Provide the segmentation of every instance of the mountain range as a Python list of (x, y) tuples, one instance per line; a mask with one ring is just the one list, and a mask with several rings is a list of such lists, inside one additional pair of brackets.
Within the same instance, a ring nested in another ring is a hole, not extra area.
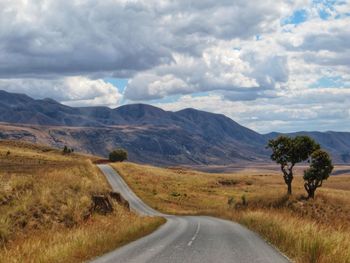
[[(51, 99), (36, 100), (26, 95), (6, 92), (0, 90), (0, 139), (17, 139), (59, 147), (66, 145), (82, 152), (105, 156), (113, 149), (119, 147), (127, 149), (130, 161), (163, 165), (225, 165), (244, 162), (268, 162), (270, 152), (265, 147), (268, 140), (277, 137), (279, 133), (260, 134), (239, 124), (226, 116), (192, 109), (186, 109), (175, 112), (166, 111), (156, 107), (144, 104), (136, 104), (126, 105), (113, 109), (106, 107), (69, 107)], [(336, 163), (350, 163), (350, 132), (299, 132), (288, 134), (292, 136), (301, 134), (310, 136), (317, 140), (323, 148), (329, 151)]]

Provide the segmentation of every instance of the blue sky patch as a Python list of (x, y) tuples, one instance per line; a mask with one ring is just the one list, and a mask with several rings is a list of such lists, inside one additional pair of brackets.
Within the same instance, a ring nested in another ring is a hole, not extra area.
[(335, 77), (323, 77), (319, 79), (315, 82), (310, 85), (311, 88), (331, 88), (342, 87), (344, 84), (342, 78), (339, 76)]
[(122, 93), (123, 93), (126, 87), (129, 80), (130, 79), (114, 78), (104, 78), (103, 80), (106, 82), (111, 84), (117, 87), (121, 94)]
[(307, 21), (308, 17), (307, 11), (303, 9), (299, 9), (301, 10), (296, 10), (290, 17), (283, 19), (281, 23), (282, 25), (291, 24), (297, 25), (302, 23), (306, 21)]
[(318, 10), (319, 17), (324, 20), (328, 20), (331, 16), (333, 14), (331, 13), (336, 11), (334, 7), (336, 5), (341, 5), (346, 3), (347, 2), (336, 0), (313, 0), (313, 4)]

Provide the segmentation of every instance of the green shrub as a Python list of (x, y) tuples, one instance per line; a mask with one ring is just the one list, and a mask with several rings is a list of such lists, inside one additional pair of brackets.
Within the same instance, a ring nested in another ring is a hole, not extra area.
[(74, 152), (74, 149), (73, 148), (69, 148), (66, 146), (65, 145), (62, 151), (63, 154), (69, 154)]
[(128, 156), (128, 154), (126, 150), (122, 149), (117, 149), (113, 151), (109, 154), (109, 160), (112, 162), (122, 162), (126, 160), (127, 160)]

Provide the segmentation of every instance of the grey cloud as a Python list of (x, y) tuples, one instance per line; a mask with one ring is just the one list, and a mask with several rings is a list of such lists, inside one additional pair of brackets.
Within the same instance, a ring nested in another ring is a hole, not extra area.
[(253, 101), (258, 99), (259, 98), (266, 98), (270, 99), (279, 97), (277, 93), (273, 90), (267, 90), (255, 89), (253, 88), (248, 90), (244, 89), (239, 90), (235, 91), (222, 91), (217, 93), (220, 94), (224, 97), (222, 98), (232, 101)]
[(338, 32), (334, 34), (333, 32), (317, 34), (311, 34), (306, 36), (304, 40), (303, 44), (298, 47), (301, 50), (311, 50), (315, 51), (324, 50), (339, 52), (342, 52), (348, 50), (349, 48), (350, 31), (348, 32)]
[(348, 51), (340, 53), (328, 53), (324, 54), (317, 52), (305, 52), (303, 57), (305, 61), (305, 62), (310, 63), (327, 66), (345, 66), (349, 67), (350, 65), (350, 48)]
[(157, 31), (155, 22), (152, 13), (148, 13), (143, 9), (132, 5), (119, 3), (115, 1), (106, 1), (100, 2), (88, 1), (81, 4), (77, 1), (30, 1), (29, 7), (23, 5), (21, 10), (17, 5), (22, 5), (16, 1), (0, 3), (1, 16), (0, 47), (0, 76), (5, 77), (27, 75), (45, 75), (49, 74), (72, 75), (87, 73), (117, 71), (140, 71), (162, 63), (168, 63), (171, 59), (171, 51), (156, 40), (162, 39)]
[(203, 49), (207, 47), (208, 43), (221, 39), (246, 38), (271, 30), (274, 21), (278, 21), (280, 13), (279, 5), (273, 5), (273, 0), (266, 3), (254, 3), (247, 1), (163, 1), (115, 1), (111, 0), (99, 1), (55, 0), (41, 1), (15, 1), (5, 0), (0, 3), (0, 77), (31, 77), (55, 75), (74, 75), (89, 74), (93, 75), (110, 74), (117, 76), (129, 77), (138, 72), (171, 62), (173, 52), (177, 52), (200, 56)]
[(282, 56), (274, 55), (266, 57), (260, 61), (256, 61), (250, 54), (247, 59), (252, 66), (254, 70), (250, 75), (255, 78), (259, 84), (259, 86), (265, 89), (274, 89), (277, 83), (285, 83), (288, 81), (289, 73), (287, 60), (287, 56)]
[[(222, 39), (245, 38), (271, 30), (274, 23), (279, 18), (280, 14), (278, 7), (274, 8), (269, 1), (263, 3), (259, 2), (244, 1), (240, 0), (233, 3), (232, 1), (203, 1), (190, 1), (189, 5), (187, 0), (179, 9), (182, 10), (182, 18), (175, 26), (173, 30), (177, 34), (193, 34), (201, 36), (213, 36)], [(265, 26), (271, 22), (271, 27)], [(264, 26), (262, 26), (262, 21), (264, 21)]]

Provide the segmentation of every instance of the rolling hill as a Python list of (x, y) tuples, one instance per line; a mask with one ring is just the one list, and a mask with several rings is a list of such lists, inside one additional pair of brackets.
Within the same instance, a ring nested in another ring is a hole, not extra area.
[[(240, 125), (226, 116), (192, 109), (186, 109), (176, 112), (166, 111), (153, 106), (142, 104), (136, 104), (126, 105), (113, 109), (106, 107), (71, 107), (63, 105), (51, 99), (35, 100), (23, 94), (17, 94), (0, 91), (0, 139), (17, 139), (51, 145), (57, 147), (68, 145), (78, 151), (105, 156), (113, 149), (117, 147), (122, 147), (128, 149), (130, 160), (138, 162), (165, 165), (175, 165), (179, 164), (190, 165), (222, 165), (245, 162), (265, 162), (269, 160), (269, 152), (265, 148), (267, 140), (279, 134), (275, 133), (263, 135)], [(323, 147), (330, 151), (337, 163), (350, 162), (350, 133), (326, 132), (302, 132), (317, 139)]]

